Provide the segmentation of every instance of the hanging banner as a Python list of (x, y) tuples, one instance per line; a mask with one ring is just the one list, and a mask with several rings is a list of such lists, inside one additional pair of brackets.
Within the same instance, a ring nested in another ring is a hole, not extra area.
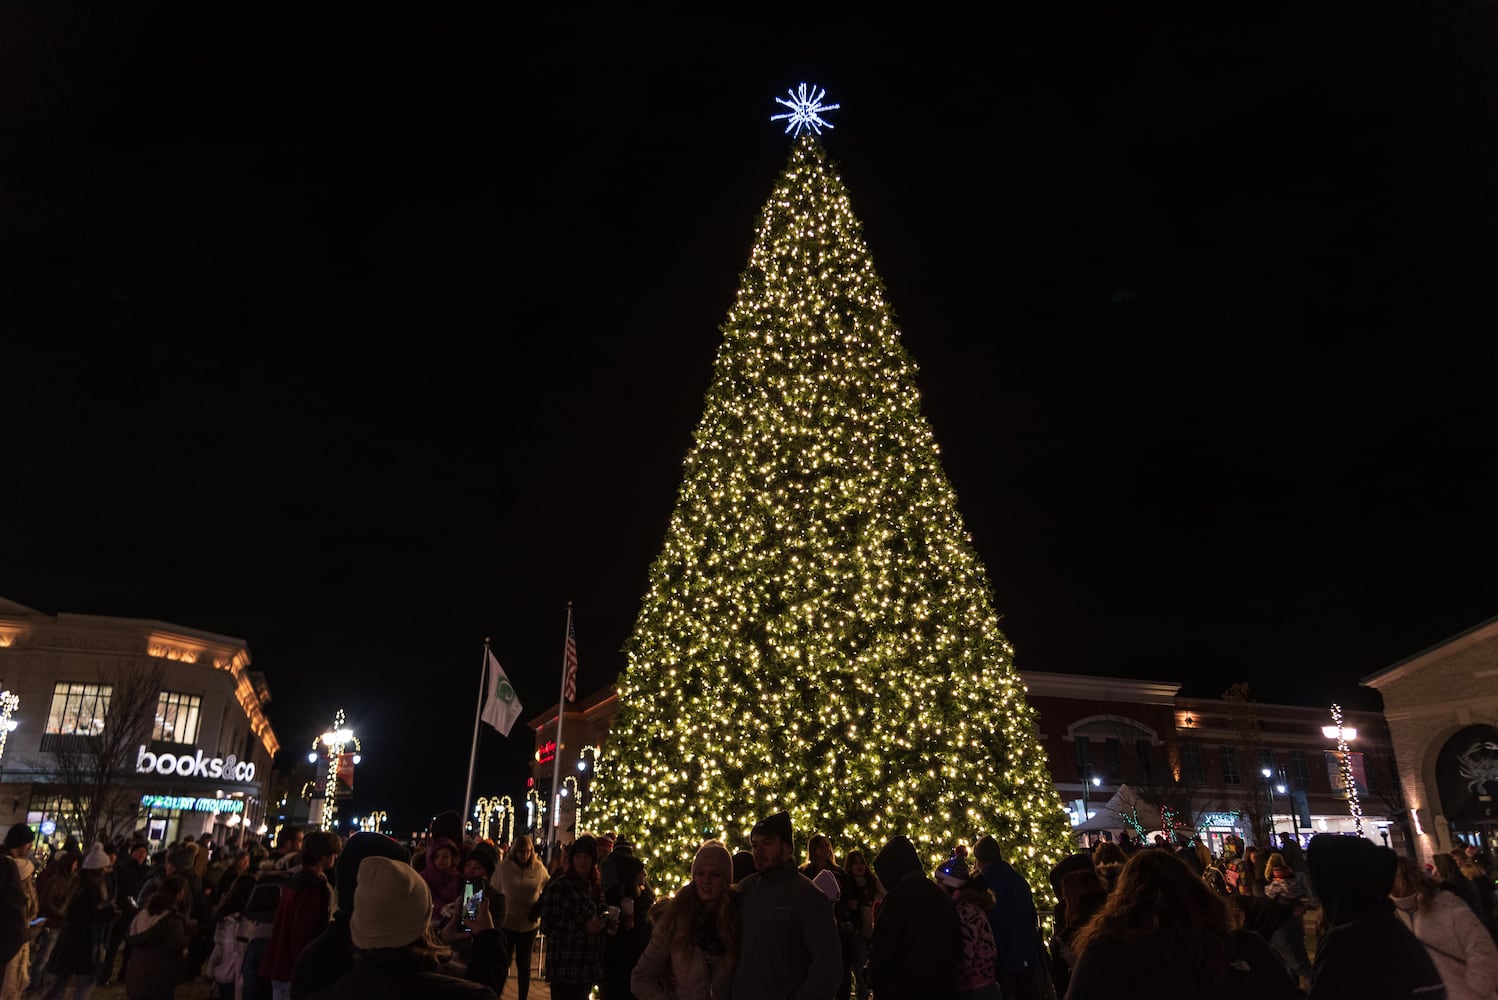
[(1296, 789), (1291, 792), (1298, 824), (1303, 829), (1312, 830), (1312, 820), (1307, 791), (1303, 789)]
[[(1349, 796), (1341, 764), (1341, 755), (1339, 751), (1329, 750), (1325, 752), (1330, 786), (1335, 797), (1348, 800)], [(1347, 756), (1354, 786), (1360, 798), (1366, 797), (1368, 792), (1362, 752), (1350, 751)]]
[(352, 753), (342, 753), (337, 755), (336, 770), (335, 798), (339, 800), (350, 799), (353, 794), (354, 761)]

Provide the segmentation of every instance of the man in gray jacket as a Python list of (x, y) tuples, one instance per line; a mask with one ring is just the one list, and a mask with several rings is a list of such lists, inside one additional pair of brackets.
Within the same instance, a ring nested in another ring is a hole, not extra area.
[(833, 996), (842, 978), (841, 947), (830, 900), (810, 880), (800, 874), (793, 863), (792, 830), (789, 815), (783, 811), (758, 822), (751, 832), (751, 845), (756, 871), (740, 881), (740, 944), (733, 975), (733, 995), (758, 1000), (827, 1000)]

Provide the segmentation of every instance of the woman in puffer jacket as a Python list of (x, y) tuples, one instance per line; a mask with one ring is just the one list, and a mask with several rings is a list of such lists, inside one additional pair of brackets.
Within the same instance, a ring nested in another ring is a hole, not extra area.
[(1490, 1000), (1498, 986), (1498, 948), (1472, 909), (1455, 893), (1445, 890), (1412, 859), (1401, 857), (1398, 861), (1391, 895), (1398, 916), (1422, 943), (1445, 983), (1449, 1000)]
[(632, 971), (629, 989), (640, 1000), (725, 1000), (729, 999), (737, 938), (737, 905), (732, 883), (732, 859), (724, 845), (714, 840), (701, 844), (692, 864), (692, 881), (667, 902), (657, 905), (651, 940)]

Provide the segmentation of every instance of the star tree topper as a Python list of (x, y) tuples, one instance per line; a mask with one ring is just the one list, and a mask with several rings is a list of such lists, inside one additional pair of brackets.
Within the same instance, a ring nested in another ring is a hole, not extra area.
[(798, 88), (787, 90), (790, 99), (776, 97), (775, 102), (792, 110), (788, 112), (772, 115), (770, 121), (789, 119), (785, 132), (800, 136), (806, 131), (813, 131), (820, 137), (822, 126), (832, 130), (833, 125), (821, 117), (822, 113), (841, 108), (839, 104), (825, 105), (821, 103), (826, 93), (825, 89), (801, 83)]

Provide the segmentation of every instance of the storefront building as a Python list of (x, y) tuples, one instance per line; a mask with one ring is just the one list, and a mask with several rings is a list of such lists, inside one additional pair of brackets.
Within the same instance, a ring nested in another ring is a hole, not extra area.
[[(592, 799), (592, 782), (601, 748), (620, 705), (612, 685), (574, 703), (569, 703), (560, 719), (555, 705), (527, 720), (536, 742), (526, 801), (515, 805), (510, 825), (501, 826), (507, 832), (531, 834), (538, 842), (550, 841), (555, 826), (557, 844), (566, 845), (579, 831), (588, 832), (587, 808)], [(554, 777), (561, 787), (560, 797), (551, 795)]]
[[(1216, 854), (1230, 833), (1256, 843), (1250, 820), (1257, 816), (1272, 836), (1287, 831), (1304, 846), (1315, 833), (1357, 833), (1403, 851), (1407, 842), (1388, 726), (1377, 711), (1345, 711), (1346, 769), (1338, 740), (1324, 732), (1332, 721), (1329, 708), (1252, 702), (1253, 734), (1248, 737), (1234, 705), (1222, 700), (1181, 697), (1179, 682), (1025, 671), (1021, 672), (1058, 793), (1067, 809), (1079, 842), (1155, 835), (1169, 822), (1177, 838), (1197, 833)], [(519, 812), (517, 829), (545, 837), (550, 827), (529, 823), (551, 802), (560, 821), (560, 842), (570, 841), (574, 827), (588, 832), (586, 780), (620, 705), (612, 686), (567, 709), (560, 752), (556, 744), (556, 705), (529, 720), (537, 745), (528, 805)], [(558, 752), (564, 794), (557, 800), (549, 795)], [(1174, 802), (1183, 814), (1162, 816), (1159, 802)], [(1350, 772), (1360, 818), (1356, 818), (1345, 776)], [(577, 825), (574, 807), (583, 806), (581, 823)]]
[(1422, 859), (1448, 851), (1459, 843), (1498, 849), (1498, 712), (1498, 618), (1492, 618), (1362, 679), (1363, 684), (1380, 692), (1394, 748), (1399, 778)]
[(241, 831), (262, 832), (267, 812), (262, 793), (279, 743), (262, 709), (271, 697), (262, 675), (250, 669), (250, 654), (245, 641), (158, 621), (73, 614), (44, 614), (0, 597), (0, 829), (23, 820), (45, 841), (60, 842), (84, 823), (79, 804), (94, 798), (102, 804), (100, 823), (115, 839), (140, 835), (159, 845), (210, 832), (220, 842)]
[[(1047, 753), (1055, 785), (1081, 841), (1123, 835), (1151, 839), (1168, 825), (1179, 832), (1195, 832), (1217, 854), (1229, 833), (1257, 843), (1251, 820), (1258, 816), (1271, 837), (1287, 831), (1304, 846), (1315, 833), (1362, 833), (1375, 842), (1401, 849), (1406, 839), (1398, 822), (1400, 799), (1388, 729), (1378, 711), (1344, 711), (1343, 731), (1348, 761), (1344, 771), (1341, 743), (1327, 731), (1332, 722), (1330, 707), (1293, 706), (1254, 700), (1241, 706), (1222, 699), (1182, 697), (1179, 682), (1051, 673), (1022, 670), (1029, 702), (1039, 717), (1040, 740)], [(1161, 815), (1161, 802), (1174, 804), (1180, 815)], [(1351, 772), (1354, 795), (1349, 793), (1344, 775)]]

